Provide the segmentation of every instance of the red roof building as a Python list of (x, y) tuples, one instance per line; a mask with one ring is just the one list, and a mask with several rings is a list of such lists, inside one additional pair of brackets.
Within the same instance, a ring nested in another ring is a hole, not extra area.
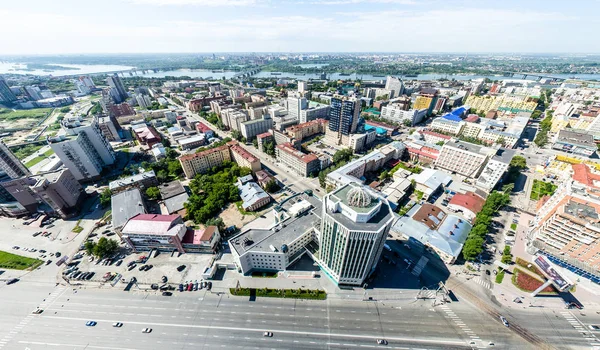
[(449, 202), (448, 207), (449, 210), (457, 212), (458, 211), (462, 212), (465, 217), (466, 218), (471, 221), (475, 218), (476, 214), (481, 211), (485, 203), (485, 199), (476, 194), (472, 192), (467, 192), (463, 194), (459, 193), (455, 194)]

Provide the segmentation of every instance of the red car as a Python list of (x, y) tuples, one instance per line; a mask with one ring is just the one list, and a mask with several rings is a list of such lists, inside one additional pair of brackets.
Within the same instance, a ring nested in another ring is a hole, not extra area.
[(192, 291), (193, 287), (193, 283), (190, 282), (187, 287), (187, 291)]

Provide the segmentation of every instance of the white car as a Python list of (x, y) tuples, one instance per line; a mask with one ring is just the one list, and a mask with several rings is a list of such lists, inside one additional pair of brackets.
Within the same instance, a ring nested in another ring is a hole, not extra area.
[(152, 329), (150, 328), (144, 328), (143, 330), (142, 328), (142, 333), (151, 333), (152, 331)]
[(116, 322), (111, 325), (114, 327), (115, 327), (119, 328), (123, 326), (123, 323), (119, 322)]

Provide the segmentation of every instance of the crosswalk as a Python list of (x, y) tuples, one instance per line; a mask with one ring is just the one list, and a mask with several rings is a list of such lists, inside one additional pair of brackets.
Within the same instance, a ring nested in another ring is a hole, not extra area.
[(490, 343), (482, 340), (472, 329), (463, 322), (459, 316), (455, 314), (452, 310), (446, 303), (438, 307), (446, 314), (445, 317), (449, 319), (456, 324), (467, 337), (469, 337), (469, 342), (472, 347), (479, 349), (483, 349), (487, 348)]
[[(28, 325), (31, 320), (35, 317), (35, 314), (30, 314), (22, 320), (18, 325), (0, 340), (0, 350), (11, 341), (13, 337), (21, 331), (24, 327)], [(60, 287), (55, 289), (55, 291), (50, 294), (38, 307), (42, 310), (50, 306), (66, 289), (65, 287)]]
[(573, 328), (574, 328), (587, 340), (592, 347), (592, 349), (600, 349), (600, 340), (575, 316), (571, 312), (567, 311), (563, 311), (559, 313), (570, 323)]
[(474, 278), (476, 279), (472, 279), (478, 284), (481, 285), (485, 288), (488, 289), (492, 289), (492, 284), (490, 282), (482, 280), (481, 278)]

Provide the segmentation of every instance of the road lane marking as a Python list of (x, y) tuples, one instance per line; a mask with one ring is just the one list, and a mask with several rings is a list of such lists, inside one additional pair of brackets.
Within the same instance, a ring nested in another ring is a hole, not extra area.
[[(158, 326), (199, 329), (213, 329), (231, 331), (248, 332), (261, 334), (265, 331), (262, 329), (240, 327), (205, 325), (173, 324), (168, 323), (128, 321), (128, 324), (144, 325), (158, 327)], [(328, 337), (362, 339), (372, 340), (377, 335), (367, 335), (334, 333), (324, 332), (297, 331), (287, 330), (279, 330), (275, 329), (271, 331), (277, 333), (297, 335), (308, 335), (324, 337)], [(420, 339), (412, 337), (408, 338), (402, 337), (386, 337), (387, 340), (406, 342), (452, 345), (464, 345), (463, 341), (444, 340), (432, 339)], [(83, 321), (88, 319), (84, 318), (55, 316), (43, 316), (47, 319), (66, 320), (76, 320)], [(102, 319), (98, 319), (97, 322), (105, 322), (110, 323), (119, 322), (116, 320)]]

